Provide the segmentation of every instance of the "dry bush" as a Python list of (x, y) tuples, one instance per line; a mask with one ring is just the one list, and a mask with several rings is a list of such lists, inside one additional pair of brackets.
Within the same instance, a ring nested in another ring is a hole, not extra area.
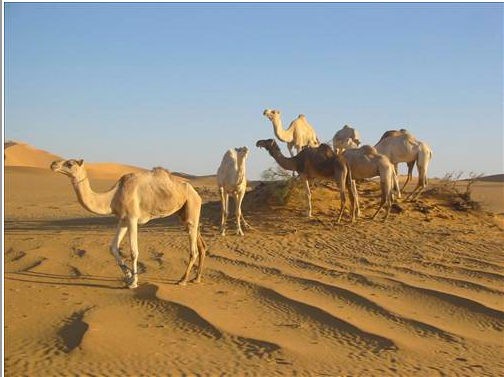
[(285, 205), (292, 193), (298, 180), (293, 177), (291, 172), (285, 170), (278, 166), (274, 168), (271, 167), (261, 173), (261, 177), (265, 184), (268, 191), (275, 200), (281, 205)]
[[(484, 173), (469, 172), (469, 179), (461, 180), (463, 173), (462, 171), (455, 172), (454, 170), (445, 174), (445, 176), (441, 179), (428, 190), (425, 193), (430, 196), (444, 198), (450, 205), (453, 209), (461, 211), (474, 210), (480, 209), (480, 204), (472, 199), (471, 194), (472, 185), (482, 177)], [(465, 189), (460, 186), (460, 182), (466, 182)]]

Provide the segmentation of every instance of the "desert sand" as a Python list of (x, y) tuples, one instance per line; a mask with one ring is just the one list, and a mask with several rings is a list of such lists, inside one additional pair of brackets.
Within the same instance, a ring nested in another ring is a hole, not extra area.
[[(313, 190), (313, 219), (306, 219), (302, 190), (295, 189), (286, 205), (277, 204), (270, 185), (260, 184), (247, 193), (243, 206), (244, 216), (254, 228), (241, 237), (232, 234), (235, 228), (232, 215), (227, 237), (218, 236), (219, 208), (214, 178), (189, 178), (203, 197), (202, 234), (210, 248), (201, 285), (175, 286), (184, 269), (188, 255), (187, 236), (175, 218), (156, 220), (139, 229), (140, 287), (133, 290), (125, 289), (121, 274), (108, 248), (115, 231), (115, 218), (90, 214), (79, 205), (68, 179), (47, 169), (54, 155), (31, 148), (12, 146), (6, 149), (4, 269), (5, 299), (5, 376), (276, 376), (499, 376), (504, 372), (503, 352), (504, 306), (504, 234), (499, 224), (504, 212), (502, 182), (477, 182), (473, 195), (483, 201), (482, 210), (456, 210), (444, 196), (427, 192), (417, 203), (400, 202), (387, 223), (367, 220), (378, 202), (378, 186), (373, 182), (360, 185), (364, 218), (354, 224), (348, 223), (348, 212), (340, 225), (334, 221), (340, 202), (332, 184), (319, 182)], [(115, 164), (93, 164), (90, 183), (97, 192), (110, 188), (118, 176), (138, 168)], [(121, 251), (127, 257), (130, 249), (126, 240)]]

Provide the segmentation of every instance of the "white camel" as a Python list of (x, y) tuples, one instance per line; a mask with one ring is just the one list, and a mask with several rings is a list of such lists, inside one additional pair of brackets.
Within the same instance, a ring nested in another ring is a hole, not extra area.
[(221, 201), (221, 225), (220, 234), (224, 236), (228, 214), (229, 194), (235, 198), (235, 210), (237, 226), (237, 234), (243, 236), (241, 225), (242, 220), (246, 229), (251, 227), (245, 220), (242, 215), (241, 206), (246, 190), (247, 185), (246, 174), (246, 159), (248, 155), (248, 147), (242, 147), (228, 150), (224, 155), (217, 173), (217, 180)]
[(347, 143), (347, 139), (351, 139), (356, 146), (360, 146), (360, 136), (359, 132), (355, 129), (347, 125), (346, 124), (343, 128), (336, 132), (333, 138), (333, 148), (336, 154), (341, 153), (345, 148), (345, 144)]
[(313, 127), (308, 122), (303, 114), (300, 114), (296, 119), (292, 121), (288, 129), (284, 130), (283, 128), (279, 110), (266, 109), (263, 113), (272, 123), (273, 125), (275, 135), (279, 140), (287, 143), (287, 147), (291, 157), (294, 155), (292, 150), (293, 146), (298, 154), (305, 146), (317, 147), (320, 143)]
[(423, 191), (427, 185), (427, 174), (428, 166), (432, 157), (432, 150), (426, 143), (419, 141), (410, 133), (404, 129), (398, 130), (393, 130), (385, 132), (375, 147), (378, 152), (387, 156), (394, 166), (397, 174), (398, 173), (397, 166), (399, 163), (406, 162), (408, 166), (408, 175), (406, 181), (403, 186), (402, 190), (403, 192), (408, 182), (411, 180), (413, 168), (416, 162), (419, 175), (418, 182), (414, 190), (408, 195), (407, 199), (417, 199)]
[(372, 178), (376, 176), (380, 176), (381, 194), (381, 201), (379, 207), (371, 219), (376, 217), (385, 204), (386, 206), (386, 213), (384, 221), (388, 218), (391, 206), (394, 199), (394, 193), (399, 198), (401, 197), (397, 176), (393, 165), (386, 156), (378, 153), (374, 147), (367, 145), (358, 148), (354, 141), (350, 137), (340, 144), (344, 150), (341, 155), (343, 156), (351, 183), (350, 189), (353, 194), (352, 207), (352, 222), (360, 215), (360, 209), (358, 193), (356, 186), (355, 180), (360, 179)]
[[(206, 249), (206, 246), (200, 234), (199, 227), (201, 204), (201, 197), (190, 184), (172, 175), (166, 170), (162, 168), (155, 168), (151, 171), (128, 174), (121, 177), (109, 191), (102, 193), (96, 193), (91, 188), (83, 160), (55, 160), (51, 166), (51, 170), (70, 177), (79, 202), (87, 210), (93, 213), (103, 215), (114, 214), (119, 220), (115, 237), (111, 244), (110, 249), (123, 273), (127, 284), (129, 288), (136, 288), (138, 284), (138, 272), (137, 263), (139, 253), (137, 235), (137, 227), (152, 219), (166, 217), (176, 213), (187, 228), (190, 241), (190, 257), (185, 273), (178, 283), (185, 286), (192, 268), (199, 255), (198, 269), (194, 282), (200, 283)], [(126, 266), (119, 253), (119, 247), (127, 231), (129, 230), (132, 264), (131, 270)]]

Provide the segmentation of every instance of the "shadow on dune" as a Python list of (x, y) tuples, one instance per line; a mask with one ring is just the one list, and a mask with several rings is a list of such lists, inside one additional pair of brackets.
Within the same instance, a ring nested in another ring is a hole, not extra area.
[[(32, 230), (49, 231), (76, 230), (103, 230), (108, 229), (114, 231), (117, 225), (118, 220), (114, 217), (84, 217), (82, 218), (59, 219), (51, 220), (5, 220), (5, 230), (11, 232)], [(170, 217), (152, 220), (148, 223), (140, 227), (145, 228), (159, 228), (169, 226), (173, 227), (182, 225), (176, 216)]]
[[(117, 218), (110, 216), (91, 216), (86, 217), (46, 220), (5, 220), (5, 230), (9, 232), (34, 231), (32, 230), (47, 231), (78, 230), (110, 230), (114, 231), (118, 222)], [(220, 224), (220, 202), (216, 201), (203, 203), (201, 214), (201, 225), (216, 225)], [(177, 215), (172, 215), (167, 217), (151, 220), (147, 224), (141, 225), (141, 229), (172, 228), (176, 228), (183, 227)], [(234, 212), (234, 204), (230, 204), (230, 213), (232, 218)]]
[[(86, 276), (76, 277), (65, 275), (30, 272), (5, 272), (5, 280), (10, 280), (38, 284), (72, 286), (77, 286), (94, 288), (119, 289), (126, 289), (126, 286), (116, 286), (120, 283), (119, 279), (108, 278), (106, 277)], [(65, 280), (63, 281), (54, 281), (56, 280)], [(51, 279), (49, 280), (41, 280), (43, 279)], [(110, 282), (110, 286), (106, 284)], [(68, 281), (72, 280), (76, 282)]]

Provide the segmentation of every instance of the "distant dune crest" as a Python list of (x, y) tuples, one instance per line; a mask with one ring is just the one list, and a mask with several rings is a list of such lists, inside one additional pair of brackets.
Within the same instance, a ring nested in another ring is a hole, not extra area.
[[(25, 143), (13, 141), (6, 141), (4, 144), (4, 158), (5, 166), (39, 168), (48, 170), (52, 162), (62, 158), (62, 157), (43, 150), (38, 149)], [(142, 168), (118, 163), (90, 163), (86, 162), (89, 174), (92, 178), (115, 179), (125, 174), (147, 170)]]
[[(44, 150), (38, 149), (26, 143), (9, 140), (4, 142), (4, 162), (6, 167), (23, 167), (38, 168), (48, 170), (52, 162), (56, 160), (63, 159), (63, 157), (51, 153)], [(145, 171), (148, 169), (130, 165), (111, 162), (102, 162), (92, 163), (85, 161), (88, 173), (91, 178), (100, 179), (117, 179), (125, 174)], [(188, 180), (192, 180), (200, 178), (212, 178), (215, 176), (207, 176), (199, 177), (195, 175), (179, 172), (172, 172), (172, 174)], [(68, 156), (71, 157), (84, 157), (82, 156)], [(163, 168), (169, 168), (168, 166)]]

